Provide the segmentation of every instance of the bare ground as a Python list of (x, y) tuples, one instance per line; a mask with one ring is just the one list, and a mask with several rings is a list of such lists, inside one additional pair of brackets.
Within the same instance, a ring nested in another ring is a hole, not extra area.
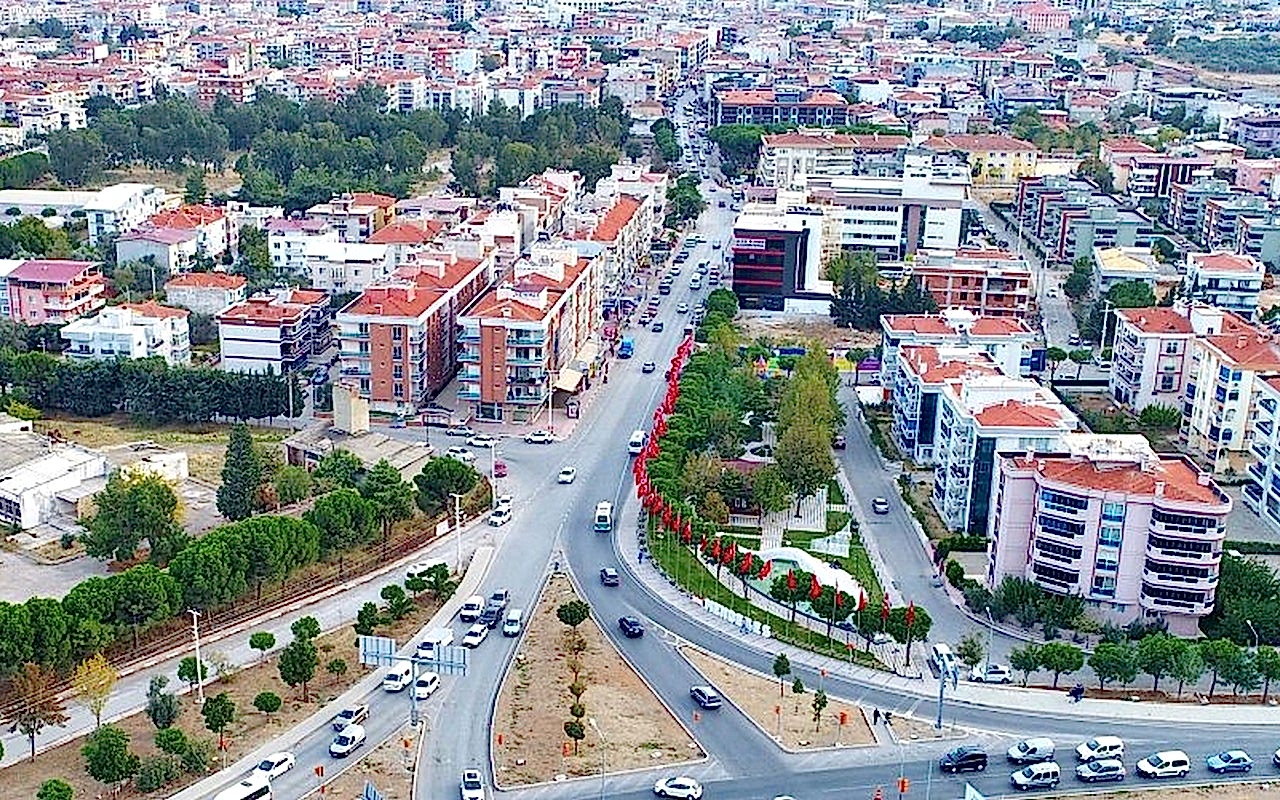
[[(1091, 800), (1117, 800), (1132, 798), (1140, 798), (1144, 800), (1228, 800), (1280, 800), (1280, 783), (1268, 781), (1249, 783), (1222, 783), (1209, 787), (1124, 791), (1111, 792), (1091, 795)], [(1070, 795), (1053, 795), (1045, 797), (1065, 797)], [(1069, 796), (1078, 796), (1077, 792)]]
[(830, 320), (817, 315), (799, 316), (784, 316), (746, 312), (737, 319), (748, 341), (763, 336), (778, 342), (789, 342), (802, 343), (817, 339), (827, 347), (854, 348), (874, 348), (880, 344), (880, 332), (867, 332), (837, 327)]
[[(581, 701), (586, 706), (586, 738), (580, 742), (576, 756), (563, 728), (573, 699), (567, 688), (572, 679), (563, 644), (564, 625), (557, 619), (556, 608), (577, 597), (567, 575), (552, 576), (528, 622), (521, 646), (501, 688), (493, 722), (495, 770), (499, 784), (508, 787), (553, 780), (559, 775), (580, 776), (599, 774), (602, 760), (600, 752), (601, 733), (606, 741), (605, 761), (610, 772), (681, 762), (702, 756), (702, 751), (610, 643), (594, 618), (578, 626), (586, 643), (581, 676), (587, 687)], [(587, 721), (595, 718), (601, 732), (597, 733)]]
[[(362, 797), (366, 782), (371, 782), (379, 791), (385, 800), (410, 800), (413, 781), (413, 761), (418, 742), (416, 730), (407, 725), (394, 736), (370, 752), (343, 774), (325, 785), (325, 796), (342, 799)], [(410, 746), (405, 746), (407, 740)]]
[[(709, 655), (697, 648), (685, 647), (680, 652), (716, 689), (788, 750), (798, 750), (839, 746), (856, 746), (875, 745), (876, 738), (861, 707), (852, 703), (832, 697), (821, 714), (820, 723), (815, 724), (812, 704), (816, 687), (807, 687), (803, 695), (793, 695), (790, 680), (780, 694), (778, 681), (761, 676)], [(845, 716), (845, 725), (839, 724), (842, 711)]]

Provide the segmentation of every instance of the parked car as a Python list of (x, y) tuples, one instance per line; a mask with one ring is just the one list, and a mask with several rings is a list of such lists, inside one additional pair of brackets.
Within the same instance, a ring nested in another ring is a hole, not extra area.
[(416, 680), (413, 689), (413, 697), (417, 700), (424, 700), (429, 698), (440, 686), (440, 675), (435, 672), (430, 671), (419, 674)]
[(480, 448), (491, 448), (497, 445), (498, 439), (492, 435), (486, 434), (477, 434), (468, 438), (467, 443), (468, 446)]
[(888, 500), (883, 497), (876, 497), (873, 499), (872, 506), (873, 512), (878, 515), (885, 515), (889, 513), (890, 508)]
[(1173, 777), (1182, 778), (1190, 772), (1190, 763), (1189, 758), (1185, 752), (1178, 750), (1156, 752), (1136, 763), (1135, 770), (1138, 775), (1145, 778), (1168, 778)]
[(606, 567), (600, 569), (600, 578), (602, 585), (609, 587), (615, 587), (620, 585), (620, 578), (617, 569)]
[(552, 434), (544, 430), (536, 430), (531, 432), (524, 437), (525, 442), (531, 444), (551, 444), (554, 440)]
[(460, 782), (460, 800), (486, 800), (487, 792), (481, 772), (475, 768), (463, 771)]
[(463, 637), (461, 644), (463, 647), (474, 648), (480, 645), (487, 637), (489, 630), (489, 625), (478, 623), (471, 626)]
[(1010, 783), (1018, 790), (1053, 788), (1060, 782), (1061, 769), (1056, 762), (1049, 761), (1028, 765), (1010, 774)]
[(960, 746), (943, 755), (939, 761), (939, 769), (944, 773), (957, 773), (971, 771), (985, 771), (988, 764), (988, 754), (980, 748), (973, 746)]
[(260, 775), (268, 779), (274, 779), (293, 769), (296, 765), (296, 757), (292, 752), (282, 751), (267, 756), (255, 767), (253, 774)]
[(370, 707), (366, 704), (359, 704), (342, 709), (332, 721), (332, 729), (335, 731), (340, 731), (348, 725), (362, 723), (367, 719)]
[(572, 484), (576, 479), (576, 467), (568, 466), (561, 469), (557, 479), (559, 484)]
[(1001, 683), (1006, 684), (1012, 682), (1012, 673), (1007, 666), (999, 664), (976, 665), (970, 672), (969, 679), (974, 682)]
[(1007, 749), (1007, 761), (1018, 764), (1029, 764), (1053, 760), (1055, 749), (1054, 741), (1046, 737), (1034, 737), (1018, 742)]
[(618, 624), (620, 629), (627, 638), (641, 638), (644, 634), (644, 628), (640, 620), (632, 616), (625, 616), (618, 619)]
[(512, 511), (510, 507), (504, 507), (500, 506), (491, 511), (488, 520), (488, 525), (496, 527), (507, 524), (512, 518)]
[(681, 302), (683, 303), (678, 304), (676, 310), (677, 314), (687, 314), (690, 310), (687, 303)]
[(504, 587), (499, 587), (492, 591), (487, 601), (488, 606), (498, 608), (499, 611), (505, 611), (510, 601), (510, 591)]
[(364, 728), (356, 724), (351, 724), (343, 728), (329, 745), (329, 754), (335, 758), (344, 758), (366, 742), (366, 734)]
[(463, 604), (459, 612), (459, 618), (464, 622), (475, 622), (482, 612), (485, 606), (485, 599), (479, 595), (471, 595)]
[(502, 618), (501, 610), (490, 605), (485, 608), (476, 622), (490, 629), (496, 628)]
[(690, 696), (699, 706), (705, 709), (714, 709), (719, 708), (722, 704), (722, 699), (715, 689), (706, 685), (697, 685), (690, 688)]
[(695, 779), (685, 776), (675, 776), (661, 779), (655, 783), (653, 791), (656, 796), (667, 798), (676, 798), (680, 800), (700, 800), (704, 794), (701, 786)]
[(656, 366), (655, 362), (651, 361), (647, 361), (642, 364), (642, 373), (647, 374), (652, 373), (656, 371)]
[(842, 450), (846, 449), (847, 443), (846, 437), (842, 434), (838, 434), (833, 437), (832, 443), (832, 447), (838, 450)]
[(1097, 736), (1077, 746), (1076, 751), (1076, 759), (1081, 762), (1086, 762), (1103, 759), (1123, 759), (1124, 747), (1123, 741), (1119, 737), (1109, 736)]
[(1122, 781), (1125, 776), (1125, 768), (1123, 763), (1120, 759), (1107, 758), (1087, 762), (1076, 767), (1076, 776), (1079, 781), (1087, 783), (1117, 781)]
[(1252, 770), (1253, 764), (1251, 757), (1243, 750), (1236, 749), (1219, 752), (1206, 758), (1206, 765), (1210, 772), (1217, 774), (1223, 774), (1232, 772), (1239, 773), (1246, 773)]
[(476, 457), (474, 453), (462, 447), (456, 446), (450, 446), (444, 453), (445, 457), (453, 458), (472, 466), (476, 461)]
[(446, 436), (457, 437), (470, 437), (476, 435), (476, 431), (468, 425), (457, 425), (449, 426), (444, 432)]

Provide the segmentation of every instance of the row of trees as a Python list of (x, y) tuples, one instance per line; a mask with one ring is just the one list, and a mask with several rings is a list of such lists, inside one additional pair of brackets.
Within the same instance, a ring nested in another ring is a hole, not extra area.
[(868, 330), (879, 330), (881, 316), (887, 314), (920, 314), (937, 312), (937, 304), (929, 293), (923, 290), (918, 280), (911, 279), (886, 289), (880, 285), (876, 253), (867, 251), (843, 251), (826, 266), (827, 275), (835, 287), (835, 296), (831, 303), (830, 313), (836, 326)]

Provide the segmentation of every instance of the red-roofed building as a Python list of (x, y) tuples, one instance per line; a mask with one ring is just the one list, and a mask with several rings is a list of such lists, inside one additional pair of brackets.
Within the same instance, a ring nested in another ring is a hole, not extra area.
[(939, 412), (939, 394), (947, 382), (985, 376), (997, 376), (1003, 374), (989, 355), (974, 347), (913, 345), (900, 348), (897, 375), (888, 389), (892, 396), (894, 441), (899, 450), (918, 465), (934, 464), (934, 448), (938, 438)]
[(922, 144), (927, 148), (942, 152), (963, 152), (967, 157), (975, 185), (1014, 185), (1020, 178), (1036, 176), (1039, 151), (1033, 144), (1009, 136), (998, 134), (952, 134), (947, 136), (931, 137)]
[(1265, 273), (1265, 264), (1251, 256), (1227, 251), (1217, 251), (1209, 253), (1188, 253), (1184, 287), (1184, 296), (1236, 313), (1246, 319), (1252, 319), (1257, 311)]
[(890, 175), (910, 142), (907, 136), (874, 134), (862, 135), (839, 134), (832, 130), (808, 128), (779, 134), (765, 135), (762, 141), (757, 175), (763, 185), (786, 188), (794, 184), (799, 176), (834, 177), (869, 174), (886, 169)]
[(423, 249), (436, 239), (445, 229), (444, 223), (437, 220), (411, 219), (413, 220), (396, 220), (381, 228), (367, 239), (366, 243), (383, 245), (387, 246), (388, 258), (393, 269), (410, 260), (413, 254)]
[(221, 272), (191, 272), (172, 277), (164, 285), (166, 299), (169, 303), (199, 314), (214, 315), (229, 306), (246, 300), (247, 277)]
[(314, 290), (281, 289), (254, 295), (245, 301), (224, 309), (217, 314), (222, 370), (238, 372), (272, 372), (279, 374), (297, 371), (304, 367), (309, 357), (322, 354), (332, 342), (331, 319), (328, 294)]
[(394, 219), (396, 199), (389, 196), (365, 192), (343, 193), (325, 203), (316, 204), (306, 211), (307, 218), (326, 221), (336, 230), (341, 241), (358, 243), (366, 241), (373, 234)]
[(652, 206), (648, 197), (639, 198), (626, 194), (619, 194), (612, 205), (598, 220), (588, 239), (605, 244), (602, 280), (608, 294), (629, 282), (644, 258), (648, 256), (652, 240), (653, 224)]
[(426, 406), (450, 382), (458, 364), (458, 317), (487, 286), (493, 270), (492, 253), (481, 259), (459, 258), (448, 252), (423, 253), (398, 270), (395, 279), (370, 286), (336, 315), (341, 380), (356, 383), (360, 396), (369, 401), (373, 410), (409, 414)]
[(1081, 597), (1118, 624), (1139, 620), (1166, 623), (1171, 634), (1198, 636), (1198, 621), (1212, 611), (1231, 500), (1208, 476), (1183, 456), (1155, 454), (1143, 435), (1064, 435), (1054, 450), (1010, 449), (997, 455), (991, 518), (988, 581), (992, 588), (1008, 577), (1026, 578), (1053, 594)]
[[(1136, 415), (1149, 405), (1159, 404), (1182, 411), (1193, 342), (1196, 334), (1191, 315), (1186, 308), (1157, 308), (1119, 309), (1115, 311), (1117, 322), (1113, 343), (1112, 369), (1109, 378), (1109, 393), (1118, 404)], [(1212, 317), (1221, 320), (1222, 314), (1210, 315), (1196, 312), (1195, 318), (1211, 325)]]
[(106, 304), (104, 293), (106, 283), (99, 262), (35, 259), (25, 261), (9, 273), (7, 280), (11, 318), (28, 325), (38, 325), (47, 323), (62, 324), (95, 312)]
[(981, 317), (1026, 319), (1032, 308), (1032, 276), (1025, 259), (1007, 251), (963, 249), (953, 252), (919, 252), (909, 267), (910, 273), (933, 298), (939, 308), (966, 309)]
[(474, 420), (532, 423), (540, 416), (541, 407), (552, 402), (553, 392), (566, 399), (594, 379), (601, 357), (598, 335), (600, 329), (602, 287), (599, 259), (580, 258), (573, 247), (535, 244), (529, 258), (516, 261), (509, 279), (485, 293), (459, 320), (461, 348), (458, 398), (471, 407)]
[(882, 315), (881, 384), (888, 390), (896, 376), (898, 353), (902, 347), (914, 345), (951, 346), (975, 346), (985, 350), (1005, 375), (1027, 374), (1030, 370), (1031, 348), (1037, 338), (1036, 333), (1019, 319), (982, 317), (962, 309), (949, 309), (935, 315)]

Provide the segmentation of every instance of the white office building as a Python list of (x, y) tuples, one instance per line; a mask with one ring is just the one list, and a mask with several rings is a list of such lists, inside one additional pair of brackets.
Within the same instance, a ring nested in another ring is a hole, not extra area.
[(331, 293), (361, 292), (370, 285), (388, 280), (395, 268), (392, 250), (385, 244), (358, 243), (312, 239), (305, 244), (305, 266), (303, 275), (308, 276), (310, 287)]
[(165, 204), (166, 194), (164, 189), (149, 184), (131, 183), (121, 183), (103, 188), (83, 206), (88, 226), (88, 243), (92, 246), (97, 246), (103, 237), (122, 233), (136, 229), (152, 216), (161, 210)]
[(96, 360), (162, 358), (171, 366), (190, 363), (189, 310), (161, 305), (153, 301), (139, 304), (126, 304), (105, 308), (93, 317), (84, 317), (74, 320), (63, 327), (59, 334), (68, 344), (63, 354), (74, 360)]

